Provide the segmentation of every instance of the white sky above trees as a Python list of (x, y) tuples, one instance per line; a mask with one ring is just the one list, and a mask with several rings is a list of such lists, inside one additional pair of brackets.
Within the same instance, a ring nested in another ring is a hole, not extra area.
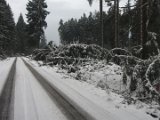
[[(47, 21), (48, 26), (46, 30), (45, 31), (46, 37), (48, 41), (53, 41), (57, 44), (59, 44), (59, 33), (58, 35), (59, 20), (62, 19), (65, 21), (71, 18), (80, 18), (83, 14), (84, 13), (89, 14), (89, 12), (99, 11), (99, 0), (95, 0), (95, 1), (91, 7), (89, 5), (87, 1), (88, 0), (46, 0), (48, 6), (47, 10), (51, 13), (47, 16), (46, 22)], [(7, 0), (7, 1), (10, 5), (12, 9), (14, 15), (15, 21), (16, 23), (18, 18), (20, 14), (21, 12), (26, 22), (25, 14), (27, 13), (26, 9), (26, 5), (28, 1), (29, 0)], [(120, 0), (122, 1), (121, 4), (123, 4), (127, 1), (125, 0)], [(105, 3), (104, 7), (105, 11), (107, 9), (106, 5)]]

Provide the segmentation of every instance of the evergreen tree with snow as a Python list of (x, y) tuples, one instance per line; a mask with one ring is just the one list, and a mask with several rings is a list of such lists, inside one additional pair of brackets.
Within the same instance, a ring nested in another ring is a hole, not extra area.
[(30, 38), (28, 42), (31, 47), (35, 48), (39, 48), (40, 40), (44, 33), (44, 28), (48, 27), (47, 26), (47, 24), (45, 20), (47, 16), (50, 13), (45, 9), (47, 8), (47, 4), (46, 4), (45, 0), (30, 0), (28, 3), (26, 8), (28, 12), (26, 15), (28, 23), (28, 27), (27, 28), (28, 34)]
[(5, 14), (6, 8), (6, 4), (7, 6), (6, 1), (2, 0), (0, 2), (0, 19), (1, 17), (0, 24), (0, 45), (1, 49), (4, 49), (4, 43), (6, 40), (7, 39), (6, 34), (7, 29), (5, 24), (6, 12)]
[(1, 49), (2, 49), (8, 52), (9, 54), (9, 52), (13, 52), (15, 49), (16, 40), (15, 37), (15, 24), (13, 16), (13, 14), (10, 7), (6, 2), (5, 0), (1, 0), (0, 3), (0, 45)]
[(26, 46), (27, 48), (27, 40), (26, 27), (26, 23), (24, 21), (22, 14), (20, 14), (18, 21), (16, 25), (16, 31), (17, 35), (16, 33), (17, 43), (18, 41), (17, 46), (17, 52), (19, 52), (24, 53), (25, 51)]

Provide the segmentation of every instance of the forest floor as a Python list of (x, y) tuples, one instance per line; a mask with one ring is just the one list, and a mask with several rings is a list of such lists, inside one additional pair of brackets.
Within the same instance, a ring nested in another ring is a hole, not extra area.
[(106, 65), (105, 61), (89, 62), (88, 65), (82, 66), (81, 65), (80, 70), (79, 70), (75, 72), (70, 72), (70, 70), (67, 70), (63, 69), (57, 65), (52, 67), (47, 65), (43, 65), (43, 61), (36, 61), (29, 59), (29, 60), (33, 65), (41, 68), (51, 74), (56, 73), (56, 75), (60, 77), (65, 83), (83, 94), (84, 95), (89, 99), (95, 102), (99, 105), (104, 109), (108, 110), (112, 113), (117, 113), (116, 115), (121, 118), (125, 120), (126, 116), (127, 115), (132, 115), (127, 117), (131, 118), (128, 120), (134, 120), (135, 116), (137, 119), (144, 120), (158, 120), (160, 119), (160, 115), (159, 106), (156, 102), (149, 103), (140, 101), (133, 97), (128, 97), (124, 94), (128, 91), (127, 84), (125, 87), (122, 81), (122, 68), (119, 66), (113, 63), (109, 63)]

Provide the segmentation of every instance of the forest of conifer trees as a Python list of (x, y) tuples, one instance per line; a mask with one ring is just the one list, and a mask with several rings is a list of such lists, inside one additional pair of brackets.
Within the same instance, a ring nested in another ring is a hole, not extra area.
[(46, 10), (45, 10), (47, 7), (45, 0), (37, 0), (29, 1), (27, 5), (26, 4), (26, 8), (28, 12), (26, 15), (27, 19), (27, 23), (25, 23), (22, 13), (19, 17), (17, 23), (15, 23), (12, 11), (9, 5), (5, 0), (1, 0), (0, 3), (0, 50), (1, 54), (14, 55), (17, 53), (30, 53), (28, 52), (32, 50), (31, 49), (39, 48), (40, 46), (43, 47), (45, 46), (47, 41), (46, 41), (44, 29), (48, 26), (47, 25), (46, 20), (45, 22), (46, 16), (50, 13)]
[(15, 33), (16, 33), (15, 28), (15, 24), (13, 16), (13, 14), (10, 7), (6, 2), (5, 0), (1, 0), (0, 3), (0, 50), (3, 51), (7, 52), (8, 53), (12, 53), (15, 49), (16, 42), (16, 38)]
[[(120, 9), (118, 17), (119, 18), (119, 22), (118, 26), (119, 30), (118, 37), (118, 47), (127, 49), (131, 49), (133, 47), (141, 45), (149, 55), (142, 56), (147, 59), (150, 55), (154, 55), (158, 54), (159, 42), (160, 29), (159, 25), (160, 15), (159, 8), (160, 10), (160, 2), (157, 0), (148, 1), (147, 5), (141, 7), (141, 0), (137, 0), (134, 5), (131, 6), (130, 0), (129, 0), (123, 8), (118, 8)], [(91, 13), (87, 16), (85, 13), (80, 19), (71, 18), (70, 20), (66, 21), (60, 20), (59, 35), (60, 33), (61, 43), (65, 44), (74, 43), (97, 44), (101, 46), (101, 32), (100, 13), (98, 12), (93, 12), (95, 13)], [(114, 23), (115, 17), (115, 9), (114, 4), (112, 4), (107, 12), (103, 12), (103, 29), (104, 47), (108, 49), (116, 48), (115, 47), (115, 21)], [(141, 8), (142, 10), (147, 12), (143, 13), (142, 13), (145, 18), (145, 20), (141, 19)], [(141, 22), (144, 24), (142, 25), (141, 26)], [(141, 28), (143, 26), (142, 30)], [(145, 4), (147, 3), (142, 3)]]

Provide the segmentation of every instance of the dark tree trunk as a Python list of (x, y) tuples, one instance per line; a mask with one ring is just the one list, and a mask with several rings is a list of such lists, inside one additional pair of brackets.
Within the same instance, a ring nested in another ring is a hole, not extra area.
[(140, 34), (141, 44), (143, 49), (142, 50), (142, 58), (145, 59), (147, 58), (147, 52), (146, 43), (148, 38), (147, 25), (147, 18), (148, 20), (147, 13), (147, 7), (146, 3), (147, 5), (147, 0), (140, 0), (141, 4), (140, 8), (140, 12), (141, 16), (140, 14), (141, 18), (140, 17), (141, 21), (140, 19), (141, 23), (141, 27)]
[(114, 3), (115, 9), (114, 7), (115, 11), (115, 47), (119, 47), (119, 0), (115, 0)]
[(101, 37), (102, 47), (104, 47), (104, 27), (103, 22), (104, 24), (103, 17), (103, 0), (100, 0), (100, 18), (101, 32)]

